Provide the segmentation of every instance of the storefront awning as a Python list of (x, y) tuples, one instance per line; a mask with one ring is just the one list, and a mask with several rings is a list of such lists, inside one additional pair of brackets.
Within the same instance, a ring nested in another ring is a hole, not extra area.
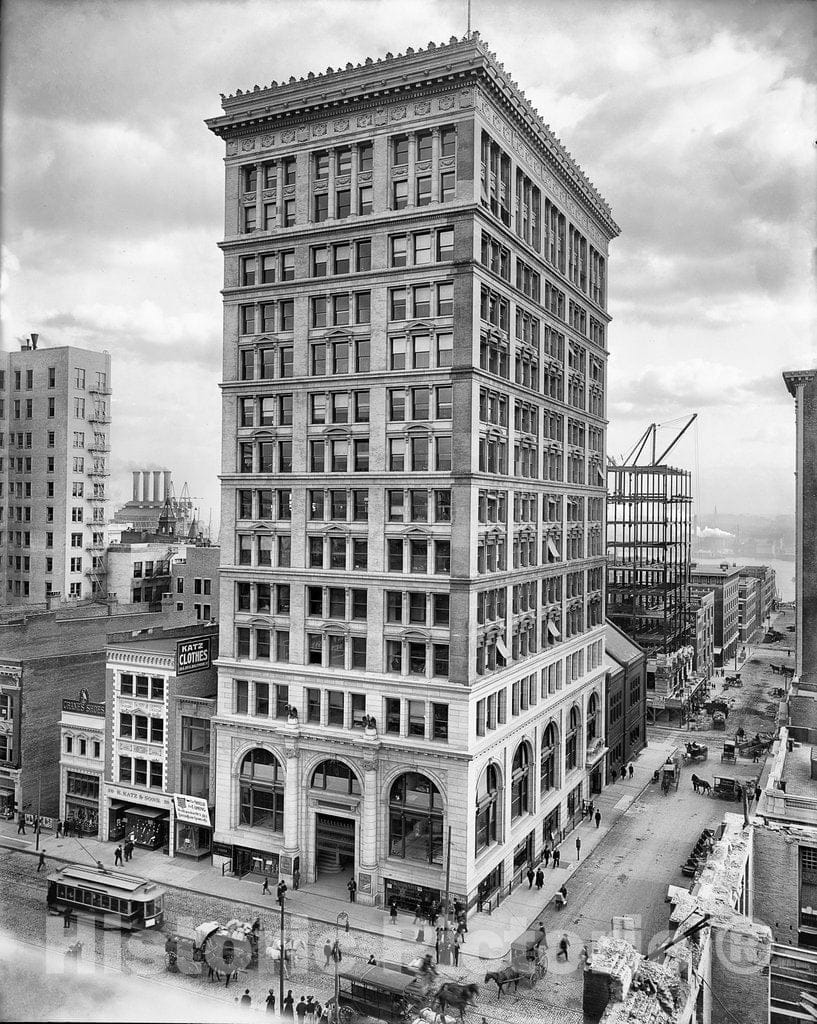
[(169, 812), (163, 809), (143, 807), (130, 805), (124, 808), (124, 814), (131, 816), (140, 817), (153, 820), (160, 818), (167, 817)]

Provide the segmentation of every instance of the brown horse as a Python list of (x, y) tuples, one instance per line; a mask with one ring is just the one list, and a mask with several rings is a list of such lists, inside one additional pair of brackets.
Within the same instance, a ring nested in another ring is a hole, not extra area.
[(504, 987), (513, 985), (515, 994), (518, 990), (518, 985), (523, 975), (515, 968), (510, 966), (498, 971), (487, 972), (484, 981), (487, 985), (491, 980), (496, 983), (498, 990), (497, 1000), (501, 997)]
[(466, 985), (449, 982), (440, 986), (433, 999), (438, 1003), (444, 1016), (447, 1005), (459, 1009), (460, 1019), (464, 1021), (464, 1011), (467, 1006), (474, 1003), (479, 992), (478, 984), (473, 983)]

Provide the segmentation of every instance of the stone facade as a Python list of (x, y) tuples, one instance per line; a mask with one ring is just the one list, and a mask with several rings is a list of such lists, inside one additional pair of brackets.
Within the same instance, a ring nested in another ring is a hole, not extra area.
[(220, 697), (215, 721), (216, 845), (237, 870), (300, 876), (301, 884), (354, 875), (362, 902), (407, 902), (443, 891), (446, 851), (451, 836), (451, 890), (474, 906), (503, 896), (546, 842), (557, 841), (581, 816), (581, 799), (604, 783), (604, 502), (607, 245), (618, 232), (605, 203), (476, 35), (467, 40), (223, 98), (224, 115), (207, 123), (226, 142), (222, 530)]
[(730, 660), (736, 657), (739, 638), (738, 616), (739, 594), (739, 571), (736, 566), (725, 563), (718, 565), (692, 564), (690, 578), (690, 595), (711, 590), (715, 595), (715, 666), (720, 667), (727, 667)]
[(783, 376), (788, 390), (795, 400), (796, 420), (796, 615), (796, 644), (795, 675), (812, 688), (817, 688), (817, 368), (809, 370), (785, 372)]
[(63, 699), (63, 708), (60, 723), (61, 740), (60, 747), (60, 794), (59, 817), (72, 823), (75, 834), (98, 838), (104, 773), (104, 741), (105, 709), (103, 704), (87, 701), (83, 692), (82, 699)]

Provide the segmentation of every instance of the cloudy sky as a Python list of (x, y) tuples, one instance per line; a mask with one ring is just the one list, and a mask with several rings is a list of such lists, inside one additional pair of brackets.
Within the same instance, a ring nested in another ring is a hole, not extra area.
[[(623, 234), (613, 243), (610, 272), (609, 452), (625, 453), (651, 421), (666, 424), (697, 410), (700, 422), (674, 453), (699, 481), (701, 511), (789, 512), (793, 503), (793, 407), (780, 378), (781, 370), (816, 365), (814, 267), (817, 4), (795, 0), (582, 0), (473, 0), (473, 22), (611, 205)], [(4, 0), (2, 7), (3, 80), (3, 346), (36, 329), (47, 346), (70, 344), (111, 351), (114, 360), (113, 494), (129, 497), (131, 468), (167, 466), (218, 519), (220, 324), (223, 145), (202, 124), (220, 111), (219, 95), (464, 34), (466, 0), (211, 0)]]

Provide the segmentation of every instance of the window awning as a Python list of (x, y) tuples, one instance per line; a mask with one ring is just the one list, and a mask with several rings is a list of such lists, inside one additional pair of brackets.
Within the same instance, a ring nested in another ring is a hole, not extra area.
[(503, 658), (506, 662), (510, 660), (510, 655), (504, 641), (501, 637), (497, 637), (496, 642), (496, 647), (497, 651)]
[(548, 630), (549, 634), (555, 638), (559, 638), (561, 635), (559, 628), (551, 618), (548, 622)]
[(547, 539), (547, 545), (549, 553), (555, 558), (560, 558), (560, 553), (552, 537), (548, 536)]

